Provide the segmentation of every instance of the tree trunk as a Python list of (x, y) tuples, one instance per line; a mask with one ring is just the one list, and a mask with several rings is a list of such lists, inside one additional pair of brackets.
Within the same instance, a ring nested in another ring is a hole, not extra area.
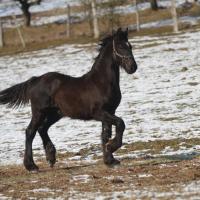
[(158, 10), (158, 5), (157, 0), (151, 0), (150, 3), (151, 1), (151, 6), (152, 10)]
[(31, 16), (30, 12), (26, 12), (28, 13), (24, 13), (25, 22), (25, 26), (29, 27), (31, 24)]
[(30, 26), (31, 24), (31, 14), (29, 10), (30, 6), (29, 4), (25, 2), (24, 5), (23, 3), (21, 8), (24, 15), (25, 25), (26, 26)]

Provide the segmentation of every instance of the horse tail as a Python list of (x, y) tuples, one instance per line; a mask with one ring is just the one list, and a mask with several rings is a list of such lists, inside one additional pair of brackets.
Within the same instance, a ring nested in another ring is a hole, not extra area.
[(7, 104), (8, 107), (16, 108), (22, 106), (24, 106), (29, 103), (30, 98), (29, 91), (30, 88), (33, 84), (38, 78), (36, 77), (32, 77), (32, 78), (26, 81), (15, 85), (2, 91), (0, 91), (0, 104)]

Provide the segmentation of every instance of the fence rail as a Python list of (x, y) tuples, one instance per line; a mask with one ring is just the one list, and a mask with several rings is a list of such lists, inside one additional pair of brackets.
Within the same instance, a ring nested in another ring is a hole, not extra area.
[[(110, 7), (104, 7), (106, 6), (99, 3), (99, 1), (97, 5), (95, 0), (88, 0), (83, 2), (85, 3), (88, 2), (86, 15), (83, 10), (79, 11), (74, 11), (75, 9), (68, 4), (64, 9), (65, 13), (61, 10), (62, 14), (54, 15), (54, 13), (49, 13), (46, 17), (44, 12), (41, 16), (34, 15), (32, 23), (33, 26), (38, 26), (42, 24), (51, 23), (65, 24), (65, 34), (64, 34), (66, 38), (70, 38), (74, 33), (74, 31), (72, 35), (72, 25), (78, 23), (84, 22), (89, 23), (90, 30), (88, 32), (93, 34), (94, 38), (98, 38), (101, 32), (102, 25), (102, 21), (106, 16), (108, 23), (107, 27), (111, 30), (122, 22), (117, 21), (117, 17), (125, 16), (131, 14), (132, 19), (129, 20), (129, 24), (131, 20), (132, 20), (132, 24), (127, 25), (130, 25), (130, 29), (139, 31), (144, 28), (146, 28), (156, 22), (146, 23), (144, 25), (144, 21), (141, 17), (143, 11), (147, 8), (150, 8), (150, 2), (148, 6), (146, 2), (142, 2), (138, 0), (129, 1), (129, 4), (125, 4), (120, 6), (116, 6), (112, 4)], [(16, 16), (18, 17), (12, 18), (7, 17), (3, 20), (0, 27), (0, 47), (4, 46), (3, 37), (3, 27), (13, 27), (17, 28), (18, 35), (20, 42), (24, 47), (26, 46), (25, 42), (25, 38), (23, 38), (23, 34), (20, 26), (22, 26), (22, 17)], [(172, 19), (170, 24), (173, 28), (174, 32), (178, 32), (178, 24), (179, 22), (176, 10), (176, 6), (181, 6), (180, 5), (180, 0), (176, 5), (175, 0), (164, 1), (171, 4), (166, 4), (171, 11)], [(158, 2), (163, 5), (162, 1)]]

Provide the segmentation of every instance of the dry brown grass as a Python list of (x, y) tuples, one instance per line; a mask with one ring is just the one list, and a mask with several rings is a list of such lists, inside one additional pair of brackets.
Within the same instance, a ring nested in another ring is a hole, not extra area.
[[(21, 165), (0, 166), (0, 194), (16, 199), (16, 198), (25, 199), (32, 197), (39, 199), (44, 198), (68, 198), (78, 194), (82, 195), (89, 192), (94, 195), (97, 191), (104, 195), (110, 194), (115, 191), (124, 191), (136, 189), (142, 191), (143, 189), (147, 190), (153, 188), (160, 192), (179, 191), (181, 185), (189, 183), (192, 181), (200, 181), (200, 158), (197, 154), (187, 158), (183, 158), (174, 156), (163, 156), (157, 157), (141, 156), (138, 158), (124, 157), (120, 166), (114, 167), (108, 167), (103, 164), (100, 157), (96, 158), (98, 159), (96, 163), (87, 163), (82, 159), (80, 157), (80, 161), (71, 161), (68, 159), (76, 154), (70, 153), (58, 154), (58, 162), (54, 168), (50, 169), (44, 160), (38, 160), (40, 168), (40, 172), (36, 173), (27, 172)], [(157, 154), (168, 146), (174, 149), (178, 148), (180, 144), (184, 144), (188, 148), (200, 143), (199, 139), (195, 139), (184, 140), (182, 139), (162, 141), (140, 142), (127, 145), (123, 149), (118, 152), (118, 155), (125, 155), (137, 150), (141, 150), (150, 149), (151, 153)], [(88, 148), (78, 153), (79, 155), (86, 154), (91, 151)], [(80, 178), (86, 175), (86, 179)], [(140, 176), (145, 174), (148, 176)]]

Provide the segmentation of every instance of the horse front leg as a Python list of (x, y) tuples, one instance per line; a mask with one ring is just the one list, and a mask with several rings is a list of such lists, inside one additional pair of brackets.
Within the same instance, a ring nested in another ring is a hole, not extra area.
[(109, 123), (102, 122), (102, 132), (101, 136), (102, 142), (103, 155), (103, 159), (105, 164), (109, 164), (112, 163), (114, 158), (113, 157), (112, 153), (108, 151), (107, 150), (106, 145), (111, 137), (112, 135), (112, 125), (108, 124)]
[(106, 144), (106, 149), (107, 151), (112, 153), (114, 152), (122, 146), (123, 134), (123, 133), (125, 129), (125, 124), (123, 120), (120, 118), (115, 116), (113, 117), (116, 128), (116, 134), (114, 138), (113, 139), (109, 139), (109, 140)]
[[(105, 164), (119, 164), (120, 162), (114, 158), (112, 154), (118, 149), (122, 146), (123, 133), (125, 129), (125, 125), (123, 120), (120, 118), (114, 115), (112, 115), (107, 112), (102, 112), (96, 116), (96, 120), (98, 120), (102, 121), (103, 126), (102, 124), (103, 129), (102, 134), (102, 142), (103, 146), (104, 160)], [(112, 140), (111, 137), (111, 129), (112, 125), (115, 125), (116, 127), (116, 134), (114, 138)]]

